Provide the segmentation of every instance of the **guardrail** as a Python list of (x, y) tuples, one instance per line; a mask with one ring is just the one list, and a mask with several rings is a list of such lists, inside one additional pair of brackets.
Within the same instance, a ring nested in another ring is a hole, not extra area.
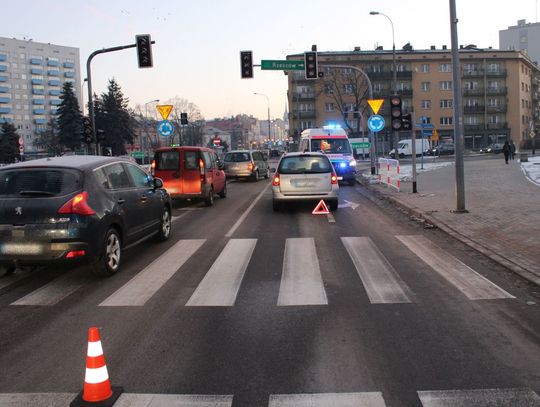
[(378, 166), (379, 172), (378, 183), (385, 184), (389, 187), (394, 187), (399, 193), (400, 189), (400, 172), (399, 161), (394, 159), (378, 158)]

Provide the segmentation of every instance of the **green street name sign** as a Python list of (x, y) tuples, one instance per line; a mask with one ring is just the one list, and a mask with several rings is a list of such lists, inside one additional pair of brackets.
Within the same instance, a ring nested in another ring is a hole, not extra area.
[(372, 147), (370, 146), (372, 145), (368, 142), (359, 142), (357, 143), (351, 143), (352, 148), (356, 148), (357, 149), (361, 148), (363, 149)]
[(261, 60), (261, 69), (264, 70), (304, 70), (305, 66), (304, 61), (298, 60)]

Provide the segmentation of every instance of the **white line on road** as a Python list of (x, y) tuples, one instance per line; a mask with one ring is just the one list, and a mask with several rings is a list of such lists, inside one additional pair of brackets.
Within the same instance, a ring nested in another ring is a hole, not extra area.
[(315, 243), (313, 238), (288, 238), (286, 242), (284, 256), (283, 269), (277, 306), (303, 305), (327, 305), (328, 302), (322, 279), (316, 251)]
[(56, 304), (77, 290), (89, 281), (88, 277), (84, 277), (79, 271), (75, 273), (69, 273), (55, 279), (47, 284), (12, 303), (11, 305), (26, 305), (49, 306)]
[(191, 213), (190, 211), (186, 211), (180, 215), (176, 216), (172, 216), (171, 218), (171, 222), (174, 222), (181, 218), (182, 218)]
[(227, 244), (201, 282), (185, 306), (233, 306), (235, 302), (240, 286), (257, 241), (257, 239), (231, 239)]
[(341, 239), (354, 264), (357, 271), (363, 283), (371, 303), (409, 303), (411, 301), (408, 295), (409, 290), (406, 284), (402, 280), (392, 266), (369, 237), (342, 237)]
[(439, 247), (423, 236), (396, 236), (404, 245), (449, 282), (465, 294), (470, 300), (516, 298), (487, 279), (456, 258)]
[(523, 407), (540, 406), (540, 398), (537, 393), (527, 388), (517, 389), (485, 389), (463, 390), (425, 391), (417, 391), (418, 395), (424, 407), (481, 407), (500, 406)]
[(325, 393), (303, 394), (290, 394), (270, 395), (268, 407), (326, 407), (330, 406), (335, 407), (385, 407), (386, 405), (381, 392), (363, 392), (361, 393)]
[(226, 234), (225, 237), (231, 237), (236, 230), (245, 219), (256, 204), (269, 187), (270, 187), (271, 183), (268, 183), (268, 184), (259, 194), (256, 198), (247, 209), (236, 222)]
[(334, 217), (332, 213), (328, 213), (327, 216), (329, 224), (330, 223), (334, 223), (336, 222)]
[(128, 282), (101, 303), (100, 306), (141, 306), (145, 304), (204, 243), (206, 239), (194, 239), (192, 240), (180, 240), (177, 243), (140, 272)]
[(122, 394), (118, 400), (114, 405), (116, 407), (229, 407), (232, 405), (233, 395), (190, 395), (168, 394)]

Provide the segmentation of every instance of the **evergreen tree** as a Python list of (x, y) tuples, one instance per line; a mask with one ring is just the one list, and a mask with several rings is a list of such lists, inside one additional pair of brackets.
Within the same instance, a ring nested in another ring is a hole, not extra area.
[(19, 146), (19, 135), (14, 127), (11, 123), (5, 122), (2, 125), (0, 135), (0, 163), (14, 163), (16, 159), (20, 159)]
[(132, 115), (128, 109), (128, 99), (124, 97), (120, 87), (114, 79), (109, 80), (108, 92), (102, 94), (101, 98), (96, 99), (95, 110), (96, 130), (100, 129), (104, 131), (103, 136), (103, 141), (100, 143), (102, 147), (111, 147), (113, 155), (117, 156), (126, 154), (125, 143), (133, 144), (135, 138), (134, 125), (134, 121)]
[(47, 152), (48, 156), (57, 156), (61, 155), (64, 151), (64, 146), (60, 142), (58, 135), (58, 125), (55, 119), (51, 118), (46, 127), (45, 131), (39, 132), (35, 141), (34, 140), (34, 145), (39, 148)]
[(63, 86), (62, 92), (60, 96), (61, 102), (58, 109), (58, 136), (60, 144), (74, 151), (81, 147), (82, 119), (82, 114), (76, 97), (73, 88), (73, 84), (70, 82), (65, 82)]

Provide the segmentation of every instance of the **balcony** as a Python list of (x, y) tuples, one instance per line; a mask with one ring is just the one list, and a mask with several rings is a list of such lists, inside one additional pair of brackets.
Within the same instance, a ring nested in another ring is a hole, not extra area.
[(48, 76), (56, 76), (56, 77), (60, 75), (60, 71), (58, 70), (48, 70), (47, 72)]
[(55, 67), (59, 67), (59, 61), (55, 60), (48, 60), (47, 62), (47, 66)]
[(61, 92), (59, 91), (61, 90), (50, 90), (49, 93), (49, 95), (54, 96), (59, 96)]
[(7, 54), (0, 54), (0, 61), (2, 62), (7, 61)]
[(44, 105), (45, 103), (45, 99), (33, 99), (33, 104), (36, 105)]
[(54, 108), (52, 109), (51, 109), (50, 113), (53, 115), (57, 115), (58, 113), (58, 109)]
[(41, 85), (43, 84), (43, 80), (41, 79), (32, 79), (31, 81), (32, 85)]
[(0, 107), (0, 114), (9, 114), (11, 112), (11, 108), (9, 107)]
[(37, 118), (35, 119), (34, 120), (35, 124), (40, 125), (46, 124), (46, 119), (44, 118)]
[(507, 111), (507, 106), (505, 105), (501, 105), (503, 106), (488, 106), (487, 108), (487, 112), (490, 113), (506, 113)]
[(32, 68), (31, 70), (31, 74), (34, 75), (42, 75), (43, 73), (43, 69), (39, 68)]
[(316, 117), (316, 113), (315, 110), (311, 110), (313, 111), (294, 111), (294, 117), (298, 119), (303, 119), (314, 118)]
[(43, 108), (37, 108), (33, 110), (33, 114), (40, 115), (44, 115), (45, 113), (45, 109)]
[(487, 124), (487, 128), (490, 130), (496, 130), (505, 129), (507, 128), (507, 124), (506, 122), (503, 122), (499, 123), (489, 123)]
[(43, 61), (42, 59), (38, 58), (31, 58), (30, 60), (30, 64), (33, 65), (42, 65)]
[(48, 85), (51, 86), (60, 86), (61, 83), (60, 80), (54, 79), (52, 79), (48, 81)]
[(465, 124), (464, 126), (464, 130), (467, 132), (480, 131), (484, 130), (484, 125), (482, 124)]
[(463, 91), (463, 95), (466, 96), (480, 96), (484, 94), (484, 89), (480, 88), (475, 88), (477, 89), (464, 89)]
[(506, 77), (507, 75), (507, 70), (505, 69), (499, 69), (497, 70), (487, 70), (486, 72), (486, 76), (489, 77)]
[(0, 93), (8, 93), (10, 90), (10, 88), (4, 86), (0, 86)]
[(405, 96), (411, 96), (413, 94), (413, 90), (411, 89), (398, 89), (397, 92), (398, 95)]
[(75, 76), (75, 72), (71, 71), (67, 71), (69, 72), (64, 72), (64, 77), (69, 78), (74, 78)]
[(505, 87), (490, 87), (486, 88), (486, 95), (499, 95), (499, 96), (508, 94), (507, 93), (507, 88)]
[(65, 68), (71, 69), (75, 67), (75, 64), (72, 62), (64, 62), (63, 65), (64, 69)]
[(56, 106), (60, 105), (61, 101), (62, 100), (57, 99), (54, 99), (50, 100), (50, 105)]
[(302, 92), (298, 93), (293, 93), (293, 100), (298, 101), (312, 100), (315, 99), (315, 94), (312, 92)]
[[(371, 81), (380, 80), (393, 80), (393, 72), (391, 71), (385, 71), (381, 72), (366, 72)], [(412, 71), (398, 71), (396, 75), (397, 79), (411, 79), (412, 77)]]
[(8, 66), (6, 65), (0, 65), (0, 72), (6, 72), (8, 68)]
[(462, 77), (465, 78), (480, 78), (484, 76), (484, 71), (482, 70), (462, 70)]
[(10, 77), (6, 76), (0, 75), (0, 82), (7, 82), (9, 78)]
[(32, 94), (37, 95), (44, 95), (44, 89), (32, 89)]
[(466, 104), (463, 109), (465, 114), (471, 114), (484, 113), (485, 111), (485, 106), (481, 105), (467, 106)]
[(0, 124), (5, 123), (11, 123), (12, 121), (12, 119), (10, 118), (0, 118)]
[(0, 97), (0, 103), (9, 103), (11, 102), (11, 98), (7, 97)]

